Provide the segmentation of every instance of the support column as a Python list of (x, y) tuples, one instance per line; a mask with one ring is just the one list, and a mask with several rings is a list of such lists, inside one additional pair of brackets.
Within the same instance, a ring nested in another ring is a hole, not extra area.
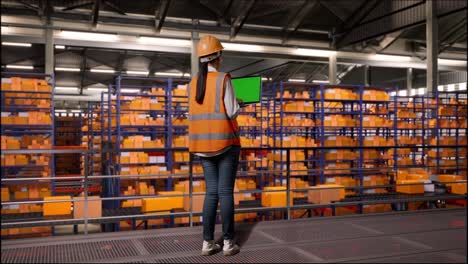
[(337, 59), (336, 54), (332, 54), (334, 55), (330, 55), (329, 60), (329, 84), (336, 84), (337, 80)]
[(408, 68), (407, 71), (407, 79), (406, 83), (407, 89), (407, 95), (409, 96), (411, 95), (411, 91), (413, 87), (413, 68)]
[(54, 44), (53, 33), (53, 29), (48, 27), (45, 31), (45, 40), (46, 38), (45, 47), (45, 73), (48, 74), (53, 74), (54, 72)]
[(427, 79), (426, 83), (428, 95), (436, 91), (438, 84), (438, 67), (437, 63), (438, 51), (438, 25), (437, 12), (436, 7), (437, 1), (426, 1), (425, 6), (426, 4), (426, 42), (427, 72)]
[(369, 65), (365, 65), (364, 68), (364, 85), (366, 86), (370, 86), (371, 80), (371, 67)]
[(191, 57), (191, 73), (192, 79), (198, 72), (199, 62), (197, 54), (197, 47), (199, 40), (199, 33), (197, 32), (192, 32), (192, 38)]

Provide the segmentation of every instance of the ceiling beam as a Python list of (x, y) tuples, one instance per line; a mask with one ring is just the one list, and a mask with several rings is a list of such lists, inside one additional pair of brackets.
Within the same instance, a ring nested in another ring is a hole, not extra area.
[(86, 72), (87, 58), (86, 54), (87, 50), (87, 48), (84, 48), (81, 53), (81, 57), (80, 72), (81, 73), (80, 78), (81, 76), (80, 83), (80, 95), (84, 94), (83, 93), (83, 90)]
[(119, 75), (123, 74), (122, 73), (124, 64), (127, 57), (128, 51), (126, 50), (123, 51), (125, 52), (120, 52), (119, 55), (119, 57), (116, 69), (116, 73)]
[(253, 75), (261, 74), (265, 72), (271, 71), (287, 64), (289, 62), (285, 60), (265, 59), (261, 59), (238, 68), (229, 70), (228, 71), (233, 77), (237, 77)]
[(170, 0), (160, 0), (160, 2), (159, 6), (155, 11), (155, 20), (154, 22), (155, 30), (158, 34), (159, 33), (164, 23), (170, 3)]
[(293, 17), (283, 29), (284, 32), (282, 40), (282, 44), (286, 43), (288, 39), (290, 34), (294, 34), (296, 32), (306, 16), (315, 8), (319, 7), (320, 6), (318, 1), (314, 0), (310, 1), (305, 1), (299, 8)]
[[(29, 9), (36, 11), (39, 11), (40, 9), (40, 8), (34, 5), (30, 4), (25, 1), (20, 1), (18, 2)], [(3, 7), (2, 8), (3, 10)]]
[(103, 4), (107, 6), (111, 9), (117, 13), (121, 15), (127, 15), (123, 10), (108, 0), (104, 0)]
[(245, 7), (239, 16), (236, 17), (231, 26), (231, 30), (230, 37), (231, 40), (235, 38), (241, 29), (252, 11), (255, 4), (255, 0), (251, 0), (246, 3)]
[(225, 17), (225, 13), (212, 7), (212, 3), (207, 0), (201, 0), (200, 3), (200, 5), (204, 7), (205, 9), (209, 11), (209, 13), (213, 14), (216, 20), (218, 25), (228, 25), (228, 23)]
[(285, 63), (281, 65), (275, 69), (276, 73), (275, 75), (270, 78), (272, 78), (272, 82), (280, 81), (279, 80), (279, 79), (281, 75), (288, 67), (287, 67), (290, 63), (291, 62), (286, 62), (288, 63)]
[(320, 5), (324, 7), (334, 15), (342, 22), (344, 22), (347, 16), (347, 13), (341, 10), (334, 8), (333, 3), (335, 2), (326, 0), (327, 1), (321, 0), (321, 1), (319, 0)]
[(336, 28), (333, 38), (332, 42), (333, 46), (337, 47), (341, 46), (342, 43), (346, 36), (349, 35), (353, 28), (355, 27), (368, 16), (368, 14), (382, 1), (374, 0), (363, 1), (363, 2), (347, 19)]
[(292, 70), (294, 71), (289, 72), (284, 79), (286, 81), (292, 77), (302, 69), (307, 63), (308, 62), (301, 62), (303, 63), (297, 64), (296, 69)]
[(63, 11), (68, 11), (78, 8), (80, 8), (93, 5), (93, 1), (89, 1), (91, 2), (86, 2), (84, 3), (71, 5), (66, 7), (61, 10)]
[(100, 8), (101, 0), (94, 0), (94, 4), (92, 14), (92, 22), (94, 27), (96, 27), (98, 22), (99, 16), (99, 12)]

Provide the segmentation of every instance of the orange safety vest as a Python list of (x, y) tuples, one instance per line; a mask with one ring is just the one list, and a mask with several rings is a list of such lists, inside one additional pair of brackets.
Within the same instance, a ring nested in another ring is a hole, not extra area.
[(225, 79), (229, 74), (217, 72), (207, 72), (205, 97), (202, 104), (198, 104), (196, 100), (196, 95), (197, 77), (194, 77), (189, 85), (189, 151), (197, 153), (214, 152), (219, 151), (229, 146), (238, 145), (240, 147), (239, 130), (237, 121), (229, 119), (227, 115), (224, 103), (225, 85)]

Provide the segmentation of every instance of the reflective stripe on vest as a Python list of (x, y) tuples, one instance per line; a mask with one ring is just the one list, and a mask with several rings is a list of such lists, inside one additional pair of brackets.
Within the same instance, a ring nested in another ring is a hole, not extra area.
[(225, 140), (234, 139), (238, 137), (238, 133), (234, 132), (235, 133), (216, 134), (191, 134), (189, 137), (190, 140)]

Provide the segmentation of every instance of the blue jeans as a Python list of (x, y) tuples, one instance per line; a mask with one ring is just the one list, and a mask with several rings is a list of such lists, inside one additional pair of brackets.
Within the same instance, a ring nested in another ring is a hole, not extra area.
[(233, 192), (238, 164), (239, 162), (240, 146), (233, 146), (227, 151), (217, 156), (211, 157), (202, 157), (202, 163), (206, 185), (206, 193), (203, 210), (203, 236), (204, 240), (213, 240), (216, 221), (216, 217), (218, 202), (220, 202), (223, 234), (224, 239), (233, 239), (234, 235), (234, 197)]

